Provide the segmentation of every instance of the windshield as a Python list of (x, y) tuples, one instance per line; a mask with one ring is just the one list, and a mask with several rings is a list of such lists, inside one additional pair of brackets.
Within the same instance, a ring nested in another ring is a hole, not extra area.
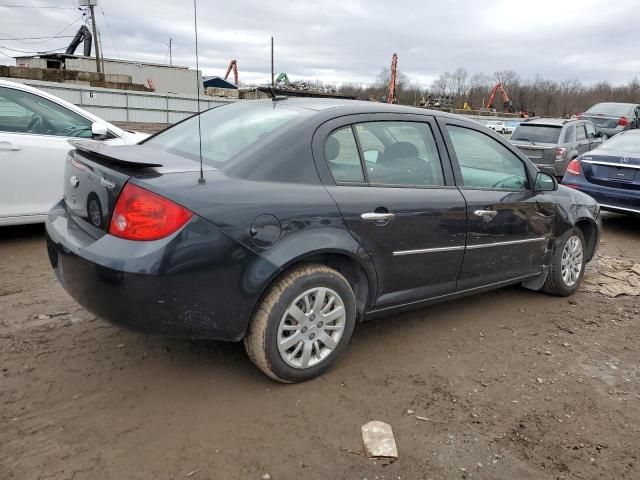
[[(268, 137), (273, 132), (287, 124), (297, 117), (306, 114), (306, 110), (292, 108), (277, 102), (237, 103), (208, 110), (200, 115), (200, 124), (203, 162), (214, 167), (220, 167), (253, 144)], [(152, 137), (145, 143), (168, 151), (175, 154), (198, 160), (200, 147), (198, 116), (196, 115)]]
[(607, 141), (597, 148), (597, 150), (607, 151), (622, 152), (630, 154), (640, 154), (640, 134), (620, 134), (611, 138), (611, 139)]
[(520, 124), (515, 130), (511, 138), (512, 141), (527, 141), (535, 143), (557, 143), (559, 139), (562, 127), (558, 126), (538, 125), (531, 125)]
[(627, 116), (632, 116), (635, 105), (633, 105), (622, 103), (602, 103), (595, 105), (585, 112), (585, 115), (598, 115)]

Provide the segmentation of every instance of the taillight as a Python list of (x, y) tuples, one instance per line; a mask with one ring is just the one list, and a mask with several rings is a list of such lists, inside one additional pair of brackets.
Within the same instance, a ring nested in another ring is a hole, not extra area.
[(624, 116), (621, 116), (618, 122), (618, 126), (626, 126), (629, 124), (629, 120)]
[(146, 241), (161, 239), (175, 232), (189, 221), (192, 216), (191, 212), (167, 199), (138, 186), (128, 183), (122, 191), (116, 203), (109, 227), (109, 234), (129, 240)]
[(576, 113), (575, 118), (578, 119), (582, 119), (583, 115), (583, 114), (581, 111), (580, 113)]
[(555, 157), (556, 161), (558, 161), (563, 159), (566, 152), (566, 150), (565, 148), (557, 147), (555, 151)]
[(566, 171), (566, 173), (573, 175), (579, 175), (581, 174), (581, 170), (580, 163), (578, 159), (573, 159), (568, 165)]

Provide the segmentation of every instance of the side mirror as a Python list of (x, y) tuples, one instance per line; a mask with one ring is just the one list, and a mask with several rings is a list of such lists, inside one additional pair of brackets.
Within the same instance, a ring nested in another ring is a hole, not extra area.
[(597, 138), (602, 137), (602, 135), (603, 135), (601, 131), (597, 130), (596, 131), (594, 136)]
[(534, 190), (537, 192), (556, 191), (558, 188), (558, 183), (555, 177), (547, 173), (543, 172), (538, 172), (535, 179), (535, 186)]
[(108, 128), (106, 124), (102, 122), (94, 122), (91, 127), (92, 135), (94, 139), (103, 139), (107, 137), (108, 132)]

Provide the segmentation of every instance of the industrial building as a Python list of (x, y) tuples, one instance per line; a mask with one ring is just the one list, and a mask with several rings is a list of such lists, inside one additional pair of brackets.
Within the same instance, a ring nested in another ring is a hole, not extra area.
[[(102, 72), (107, 75), (129, 76), (132, 83), (147, 86), (150, 90), (163, 94), (183, 94), (196, 95), (199, 87), (202, 94), (202, 72), (185, 67), (117, 59), (101, 58)], [(88, 72), (97, 73), (96, 57), (62, 54), (41, 55), (16, 57), (16, 66), (28, 68)], [(80, 79), (74, 83), (83, 84)]]

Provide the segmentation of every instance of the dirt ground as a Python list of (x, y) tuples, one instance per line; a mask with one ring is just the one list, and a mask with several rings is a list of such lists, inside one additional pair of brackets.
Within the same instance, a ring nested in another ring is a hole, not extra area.
[[(640, 297), (611, 297), (582, 291), (571, 298), (556, 298), (513, 287), (359, 325), (349, 349), (328, 374), (310, 383), (286, 386), (271, 382), (250, 363), (241, 344), (172, 340), (131, 333), (97, 319), (74, 303), (56, 282), (45, 253), (42, 227), (2, 228), (0, 241), (0, 479), (377, 479), (640, 479)], [(607, 216), (600, 254), (640, 263), (640, 220), (628, 217)], [(365, 458), (359, 428), (371, 419), (391, 423), (399, 450), (399, 460), (392, 462)]]

